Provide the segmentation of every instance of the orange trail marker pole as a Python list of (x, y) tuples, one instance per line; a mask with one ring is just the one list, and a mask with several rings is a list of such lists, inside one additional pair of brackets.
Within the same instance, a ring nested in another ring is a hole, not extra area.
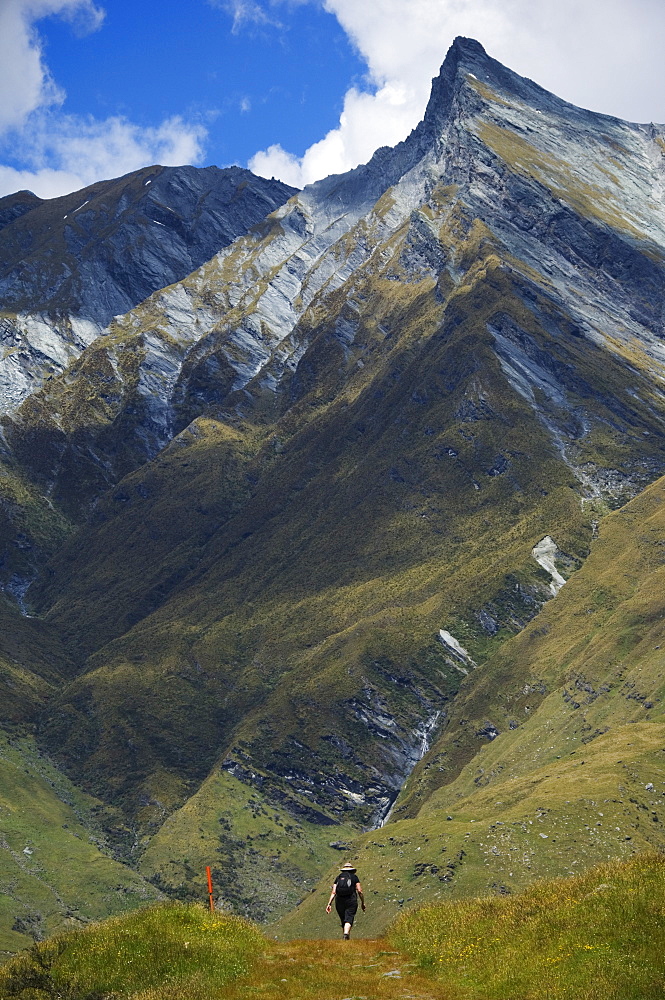
[(209, 901), (210, 911), (214, 913), (213, 889), (211, 871), (210, 866), (206, 866), (206, 871), (208, 886)]

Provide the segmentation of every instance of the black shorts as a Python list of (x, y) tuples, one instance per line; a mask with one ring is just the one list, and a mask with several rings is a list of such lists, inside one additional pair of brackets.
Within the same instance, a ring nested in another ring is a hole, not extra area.
[(358, 904), (358, 898), (355, 892), (351, 896), (345, 897), (335, 897), (335, 906), (342, 926), (347, 923), (353, 925), (354, 919), (357, 912)]

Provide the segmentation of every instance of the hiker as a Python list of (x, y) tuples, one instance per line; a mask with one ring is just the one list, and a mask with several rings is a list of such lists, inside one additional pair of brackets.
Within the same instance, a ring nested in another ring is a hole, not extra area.
[(331, 912), (333, 898), (335, 902), (335, 906), (343, 929), (343, 939), (348, 940), (357, 910), (359, 896), (363, 913), (366, 908), (361, 884), (357, 876), (355, 867), (348, 862), (340, 869), (340, 873), (332, 885), (330, 898), (326, 908), (327, 913)]

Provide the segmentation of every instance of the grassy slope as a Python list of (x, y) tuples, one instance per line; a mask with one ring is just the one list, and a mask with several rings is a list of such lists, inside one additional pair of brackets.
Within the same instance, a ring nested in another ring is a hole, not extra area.
[(68, 664), (68, 660), (54, 630), (36, 620), (27, 619), (21, 616), (13, 600), (0, 596), (0, 718), (4, 729), (21, 731), (34, 726), (49, 697), (56, 691)]
[(64, 679), (72, 674), (72, 663), (58, 630), (38, 618), (21, 614), (15, 599), (0, 592), (0, 725), (4, 733), (19, 734), (34, 733), (39, 720), (49, 700), (61, 687)]
[[(261, 437), (203, 417), (193, 422), (162, 451), (158, 458), (129, 475), (98, 502), (89, 523), (69, 543), (65, 544), (52, 562), (50, 572), (67, 585), (67, 613), (51, 615), (64, 642), (86, 654), (125, 632), (155, 609), (196, 568), (212, 536), (236, 513), (248, 496), (247, 466), (261, 442)], [(43, 590), (51, 586), (48, 579), (36, 582), (30, 598), (40, 605)]]
[(311, 822), (304, 817), (296, 818), (278, 804), (267, 802), (258, 790), (223, 771), (215, 771), (181, 809), (170, 816), (150, 841), (139, 865), (142, 874), (177, 897), (188, 900), (205, 898), (205, 866), (211, 864), (216, 897), (219, 902), (254, 920), (269, 921), (300, 902), (318, 881), (321, 872), (342, 856), (339, 850), (329, 846), (331, 842), (343, 842), (357, 834), (357, 827), (350, 823), (332, 828)]
[(237, 918), (208, 913), (201, 908), (172, 905), (143, 910), (130, 916), (113, 919), (87, 929), (61, 936), (35, 948), (30, 954), (18, 957), (0, 972), (0, 985), (4, 995), (33, 1000), (47, 1000), (65, 995), (72, 1000), (102, 996), (133, 997), (137, 1000), (175, 1000), (186, 996), (188, 1000), (198, 1000), (215, 995), (222, 996), (234, 980), (247, 975), (265, 948), (265, 940), (254, 926)]
[[(660, 480), (601, 523), (600, 534), (584, 567), (523, 632), (497, 653), (484, 672), (472, 678), (457, 705), (457, 725), (452, 723), (428, 758), (414, 773), (395, 814), (411, 815), (436, 787), (453, 780), (480, 745), (476, 733), (490, 719), (503, 735), (501, 740), (483, 752), (501, 768), (501, 748), (509, 743), (526, 767), (556, 759), (570, 738), (586, 742), (620, 724), (662, 718), (665, 670), (663, 588), (665, 572), (662, 550), (665, 533), (665, 480)], [(540, 733), (544, 724), (552, 733), (551, 746), (534, 747), (531, 733)], [(520, 722), (520, 729), (508, 733), (511, 722)]]
[[(598, 739), (583, 755), (584, 764), (566, 761), (533, 770), (529, 775), (457, 799), (453, 804), (439, 801), (415, 820), (403, 820), (358, 838), (349, 854), (357, 860), (360, 876), (368, 895), (368, 912), (359, 929), (362, 936), (382, 933), (396, 914), (428, 901), (515, 892), (540, 879), (577, 871), (609, 859), (630, 857), (633, 853), (662, 847), (665, 840), (661, 812), (665, 767), (661, 759), (665, 726), (641, 724)], [(335, 872), (331, 870), (316, 892), (278, 924), (276, 931), (283, 938), (314, 935), (335, 936), (322, 910)], [(652, 781), (658, 791), (649, 794), (644, 787)]]
[(109, 857), (101, 829), (102, 821), (111, 822), (101, 803), (82, 793), (38, 752), (31, 737), (16, 737), (12, 740), (2, 737), (0, 746), (0, 951), (13, 952), (29, 944), (32, 937), (40, 938), (66, 925), (74, 926), (142, 905), (157, 898), (158, 892), (136, 873)]
[[(348, 810), (349, 801), (329, 787), (330, 780), (362, 791), (378, 780), (401, 781), (389, 743), (364, 721), (357, 704), (394, 720), (392, 733), (413, 742), (416, 727), (435, 710), (447, 711), (461, 680), (435, 639), (441, 626), (454, 631), (481, 664), (523, 620), (548, 579), (531, 558), (531, 547), (547, 533), (578, 562), (588, 552), (593, 509), (581, 510), (576, 481), (526, 402), (505, 382), (486, 326), (495, 316), (510, 315), (563, 371), (571, 406), (584, 408), (593, 430), (576, 444), (578, 461), (631, 472), (660, 447), (659, 416), (625, 390), (638, 376), (608, 356), (600, 367), (598, 348), (576, 337), (549, 337), (553, 322), (565, 333), (567, 318), (545, 288), (499, 258), (487, 232), (448, 201), (442, 211), (442, 233), (456, 266), (444, 297), (429, 279), (401, 283), (391, 280), (410, 232), (401, 232), (383, 274), (366, 268), (326, 301), (315, 301), (302, 323), (308, 349), (283, 398), (291, 401), (282, 416), (257, 388), (245, 422), (233, 428), (217, 420), (199, 420), (152, 463), (127, 478), (100, 506), (97, 520), (63, 549), (40, 596), (50, 624), (62, 630), (72, 646), (93, 652), (82, 675), (65, 690), (48, 716), (48, 744), (88, 790), (124, 807), (147, 838), (193, 794), (218, 760), (246, 755), (260, 785), (267, 815), (286, 793), (292, 813), (302, 792), (316, 797), (325, 822), (371, 823), (371, 803)], [(170, 857), (164, 836), (146, 863), (176, 892), (182, 892), (182, 857)], [(334, 330), (350, 296), (360, 303), (353, 346), (342, 345)], [(482, 630), (477, 614), (489, 605), (502, 627), (494, 639)], [(270, 838), (254, 847), (266, 866), (282, 830), (275, 819)], [(327, 834), (308, 826), (311, 851), (325, 863)], [(273, 911), (272, 889), (259, 901), (252, 889), (239, 904)], [(612, 399), (632, 399), (630, 421), (612, 414)], [(246, 839), (240, 813), (232, 813), (232, 841)], [(178, 842), (185, 840), (194, 809), (180, 813)], [(568, 419), (550, 406), (548, 421)], [(506, 462), (503, 473), (492, 473), (499, 455)], [(296, 876), (299, 886), (310, 876), (305, 865)], [(353, 749), (342, 753), (333, 736)]]
[(539, 884), (522, 895), (513, 898), (472, 900), (467, 903), (432, 906), (401, 919), (391, 930), (390, 941), (417, 957), (421, 967), (431, 969), (444, 991), (470, 999), (501, 1000), (520, 997), (535, 1000), (610, 998), (617, 1000), (644, 1000), (661, 996), (665, 977), (663, 908), (665, 904), (665, 860), (662, 855), (639, 858), (626, 865), (605, 864), (580, 877)]
[(130, 1000), (241, 1000), (259, 995), (269, 1000), (325, 1000), (338, 996), (392, 1000), (408, 996), (436, 1000), (571, 1000), (654, 1000), (662, 996), (665, 886), (663, 857), (647, 856), (625, 865), (606, 864), (581, 877), (540, 884), (523, 895), (505, 899), (488, 898), (424, 908), (397, 921), (387, 939), (344, 942), (312, 940), (282, 944), (266, 941), (251, 924), (204, 912), (202, 908), (175, 906), (153, 908), (44, 943), (0, 969), (0, 990), (20, 1000), (48, 1000), (65, 994), (70, 1000), (85, 1000), (102, 992)]
[[(408, 816), (356, 841), (355, 852), (376, 906), (367, 923), (369, 933), (384, 928), (396, 909), (429, 898), (513, 891), (545, 876), (573, 872), (597, 862), (665, 844), (663, 804), (665, 777), (663, 702), (665, 667), (662, 542), (665, 537), (665, 481), (659, 481), (622, 509), (606, 517), (587, 562), (537, 618), (465, 682), (442, 737), (411, 777), (393, 815)], [(319, 915), (321, 892), (284, 920), (280, 932), (286, 935), (324, 931), (325, 923)], [(481, 731), (491, 722), (501, 734), (490, 743)]]
[(3, 554), (1, 568), (3, 584), (25, 581), (34, 578), (46, 559), (58, 549), (72, 529), (72, 525), (44, 493), (22, 472), (14, 467), (15, 463), (0, 459), (0, 550)]
[(0, 736), (0, 952), (14, 952), (32, 941), (65, 926), (79, 924), (155, 900), (159, 893), (137, 873), (113, 859), (102, 828), (125, 841), (132, 836), (121, 816), (82, 792), (36, 747), (34, 733), (44, 708), (70, 670), (70, 663), (54, 631), (37, 619), (21, 617), (12, 602), (0, 599), (0, 716), (3, 732)]
[[(254, 481), (250, 501), (211, 537), (200, 556), (191, 534), (168, 555), (185, 579), (163, 608), (90, 658), (86, 674), (66, 693), (67, 734), (54, 719), (53, 740), (72, 761), (79, 755), (85, 719), (75, 705), (98, 704), (104, 733), (85, 765), (86, 775), (108, 781), (109, 768), (148, 782), (165, 765), (190, 782), (230, 744), (237, 719), (254, 711), (238, 737), (252, 742), (256, 766), (271, 767), (286, 738), (297, 738), (314, 756), (324, 754), (331, 724), (340, 728), (360, 754), (375, 755), (376, 740), (352, 718), (322, 722), (334, 703), (354, 698), (365, 678), (384, 695), (387, 684), (379, 669), (405, 669), (440, 702), (457, 687), (458, 674), (444, 665), (435, 638), (439, 627), (473, 619), (473, 612), (490, 599), (505, 600), (504, 619), (512, 617), (511, 578), (535, 587), (543, 576), (529, 555), (532, 545), (550, 531), (568, 552), (583, 554), (590, 532), (570, 484), (561, 485), (562, 469), (538, 426), (523, 430), (528, 408), (505, 384), (479, 330), (476, 308), (508, 307), (500, 274), (497, 288), (481, 280), (465, 314), (456, 314), (424, 353), (410, 349), (407, 332), (388, 359), (375, 358), (376, 377), (355, 386), (355, 398), (334, 399), (292, 429), (276, 459), (273, 436), (247, 470)], [(184, 448), (153, 475), (171, 483), (170, 501), (144, 502), (130, 480), (121, 512), (60, 557), (50, 593), (58, 595), (47, 620), (82, 637), (105, 635), (135, 611), (137, 586), (162, 576), (160, 539), (182, 509), (185, 520), (196, 501), (197, 470), (219, 462), (219, 443), (208, 437), (188, 469)], [(467, 393), (482, 397), (497, 419), (454, 419)], [(164, 760), (162, 742), (175, 730), (187, 735), (182, 766)], [(409, 728), (421, 709), (388, 687), (387, 698)], [(410, 335), (414, 337), (432, 304), (428, 293), (412, 306)], [(502, 448), (513, 456), (511, 477), (486, 473)], [(492, 644), (477, 625), (467, 640), (480, 659)], [(140, 760), (127, 758), (126, 732), (141, 749)], [(143, 575), (125, 571), (148, 553)], [(417, 389), (427, 397), (430, 405), (403, 398)], [(442, 371), (455, 382), (455, 392), (445, 392)], [(126, 685), (134, 691), (130, 707), (126, 707)], [(324, 336), (318, 350), (333, 349)], [(449, 458), (446, 447), (457, 449), (458, 459)], [(289, 413), (284, 431), (297, 420)], [(149, 564), (156, 547), (156, 570)], [(385, 317), (396, 327), (401, 317)]]

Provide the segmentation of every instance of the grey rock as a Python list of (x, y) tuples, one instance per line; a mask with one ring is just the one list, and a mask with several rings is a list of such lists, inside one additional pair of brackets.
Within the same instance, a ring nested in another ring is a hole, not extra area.
[(241, 168), (158, 167), (154, 165), (115, 180), (98, 182), (79, 192), (44, 201), (25, 191), (0, 200), (0, 305), (5, 315), (0, 333), (5, 342), (11, 341), (12, 354), (0, 363), (0, 410), (11, 411), (49, 375), (60, 371), (102, 332), (114, 315), (123, 314), (157, 290), (182, 279), (288, 199), (296, 190), (278, 181), (262, 179)]

